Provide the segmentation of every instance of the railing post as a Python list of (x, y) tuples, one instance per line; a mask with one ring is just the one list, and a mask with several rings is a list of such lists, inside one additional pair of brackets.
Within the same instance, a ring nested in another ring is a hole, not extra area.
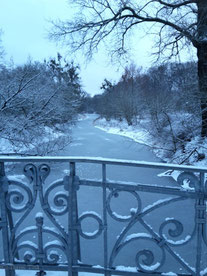
[(76, 175), (75, 168), (75, 162), (71, 162), (70, 165), (69, 187), (69, 248), (70, 252), (69, 259), (70, 257), (70, 262), (69, 266), (70, 266), (68, 275), (71, 276), (78, 276), (78, 272), (73, 272), (72, 269), (73, 266), (78, 264), (78, 260), (80, 261), (81, 256), (80, 251), (80, 240), (78, 231), (77, 226), (78, 228), (78, 211), (77, 192), (79, 183), (79, 179)]
[[(1, 217), (0, 224), (2, 228), (3, 249), (4, 255), (4, 260), (6, 264), (10, 263), (12, 262), (11, 258), (9, 242), (9, 233), (8, 216), (8, 212), (6, 204), (6, 197), (8, 190), (8, 181), (5, 174), (4, 163), (2, 162), (0, 162), (0, 213), (1, 211), (0, 215)], [(7, 268), (5, 268), (5, 275), (8, 276), (13, 276), (15, 275), (15, 271)]]
[(200, 181), (199, 190), (197, 190), (197, 193), (199, 193), (199, 198), (195, 200), (196, 222), (197, 239), (196, 258), (196, 274), (197, 276), (200, 275), (201, 269), (202, 249), (202, 236), (205, 231), (206, 217), (206, 204), (204, 199), (205, 185), (205, 177), (204, 173), (200, 173)]
[[(106, 203), (107, 199), (106, 182), (106, 164), (102, 164), (102, 175), (103, 193), (103, 214), (104, 232), (104, 264), (104, 268), (107, 269), (108, 269), (108, 238), (107, 221), (107, 208)], [(105, 276), (109, 276), (112, 275), (108, 272), (105, 272), (104, 274)]]

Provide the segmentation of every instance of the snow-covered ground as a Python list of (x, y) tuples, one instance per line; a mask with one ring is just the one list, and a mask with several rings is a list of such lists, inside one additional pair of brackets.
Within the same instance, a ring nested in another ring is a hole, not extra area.
[[(33, 141), (24, 142), (14, 143), (10, 139), (2, 138), (0, 136), (0, 154), (10, 154), (17, 153), (22, 154), (31, 150), (31, 151), (39, 144), (43, 145), (44, 144), (51, 142), (49, 141), (54, 141), (59, 139), (61, 137), (65, 136), (65, 134), (62, 129), (61, 131), (62, 126), (56, 125), (56, 129), (51, 127), (45, 126), (43, 130), (44, 135), (37, 137), (37, 140), (33, 145)], [(66, 126), (69, 134), (70, 126)], [(38, 139), (38, 138), (39, 138), (39, 142)], [(21, 143), (21, 147), (20, 145)]]
[(144, 129), (140, 127), (139, 128), (136, 126), (128, 126), (127, 122), (125, 121), (120, 122), (116, 120), (114, 120), (106, 121), (106, 120), (102, 118), (103, 119), (98, 119), (94, 121), (94, 126), (109, 133), (116, 134), (131, 138), (132, 139), (136, 142), (147, 145), (151, 145), (153, 142), (153, 140), (150, 134)]
[(144, 121), (140, 121), (140, 123), (136, 125), (128, 126), (127, 122), (123, 120), (122, 122), (115, 120), (105, 121), (107, 120), (103, 119), (96, 119), (94, 122), (94, 126), (105, 131), (109, 133), (121, 135), (130, 138), (136, 142), (149, 146), (149, 149), (153, 151), (155, 155), (164, 161), (169, 163), (184, 164), (193, 165), (201, 167), (207, 167), (207, 158), (201, 159), (203, 160), (198, 160), (198, 153), (205, 155), (207, 148), (207, 139), (202, 139), (198, 136), (194, 137), (191, 141), (186, 144), (185, 148), (185, 152), (184, 154), (180, 148), (172, 155), (168, 157), (167, 152), (163, 147), (163, 145), (151, 134), (142, 126), (146, 123)]
[[(207, 147), (207, 139), (201, 140), (199, 136), (194, 137), (191, 141), (186, 144), (185, 149), (185, 153), (183, 153), (181, 149), (176, 151), (173, 156), (169, 158), (166, 154), (165, 150), (162, 149), (162, 145), (144, 128), (142, 127), (145, 122), (141, 122), (141, 123), (135, 126), (128, 126), (126, 121), (119, 122), (121, 121), (113, 120), (107, 121), (104, 119), (97, 118), (99, 119), (94, 120), (94, 126), (100, 129), (109, 133), (121, 135), (130, 138), (136, 142), (143, 144), (149, 147), (149, 149), (153, 151), (156, 156), (165, 162), (170, 163), (183, 164), (192, 165), (200, 167), (207, 167), (207, 158), (198, 161), (198, 154), (205, 154)], [(176, 182), (180, 172), (171, 170), (165, 172), (158, 175), (160, 177), (171, 176)], [(188, 190), (193, 189), (189, 185), (188, 181), (185, 181), (182, 186), (183, 189)]]

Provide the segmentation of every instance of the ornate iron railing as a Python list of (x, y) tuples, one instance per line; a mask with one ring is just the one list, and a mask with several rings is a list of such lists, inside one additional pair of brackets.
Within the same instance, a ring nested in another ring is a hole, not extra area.
[[(207, 240), (206, 217), (207, 183), (204, 178), (207, 169), (188, 166), (180, 166), (164, 164), (96, 158), (55, 157), (36, 158), (0, 157), (0, 261), (0, 268), (5, 270), (5, 276), (13, 276), (18, 269), (31, 270), (38, 270), (37, 275), (44, 275), (46, 271), (67, 271), (69, 276), (77, 276), (81, 271), (108, 275), (173, 275), (177, 274), (188, 275), (207, 275)], [(136, 171), (137, 181), (133, 183), (108, 180), (108, 171), (112, 172), (116, 166), (118, 172), (122, 172), (123, 167), (133, 167)], [(177, 181), (172, 182), (166, 177), (161, 185), (149, 184), (152, 170), (155, 176), (158, 172), (167, 170), (179, 171)], [(81, 172), (85, 165), (88, 177), (101, 167), (101, 179), (79, 178), (76, 173), (76, 165)], [(68, 165), (68, 170), (58, 181), (56, 175), (62, 163)], [(139, 183), (139, 177), (141, 169), (145, 169), (146, 183)], [(10, 174), (22, 167), (24, 175), (19, 178)], [(90, 230), (96, 225), (96, 229)]]

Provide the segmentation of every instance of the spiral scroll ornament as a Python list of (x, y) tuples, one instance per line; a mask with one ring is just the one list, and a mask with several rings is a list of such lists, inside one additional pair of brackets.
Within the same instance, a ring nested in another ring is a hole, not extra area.
[(19, 213), (27, 210), (30, 205), (32, 204), (33, 198), (31, 190), (24, 184), (17, 181), (10, 181), (10, 185), (17, 187), (17, 188), (9, 190), (6, 197), (6, 202), (7, 208), (13, 212), (19, 212)]
[[(187, 235), (186, 237), (175, 241), (176, 240), (171, 240), (171, 238), (176, 239), (174, 238), (179, 238), (183, 234), (184, 230), (183, 224), (179, 221), (175, 219), (169, 219), (167, 220), (161, 224), (159, 231), (159, 234), (169, 245), (174, 246), (179, 246), (183, 245), (187, 243), (191, 240), (194, 235), (195, 229), (194, 230), (192, 234), (193, 235)], [(168, 228), (167, 234), (168, 232), (168, 238), (164, 233), (164, 229), (166, 229)]]
[[(107, 210), (110, 216), (117, 221), (125, 222), (129, 221), (136, 215), (140, 213), (141, 209), (141, 200), (139, 196), (136, 192), (132, 191), (127, 191), (118, 189), (114, 189), (109, 195), (107, 199), (106, 206), (107, 204)], [(121, 192), (128, 193), (134, 197), (137, 203), (137, 208), (131, 208), (130, 211), (130, 215), (125, 215), (125, 216), (118, 214), (117, 213), (112, 211), (111, 206), (112, 197), (113, 198), (118, 198), (120, 193), (123, 193)]]
[(17, 246), (14, 251), (13, 255), (15, 256), (22, 250), (24, 251), (23, 258), (24, 262), (27, 264), (33, 264), (37, 263), (38, 257), (37, 259), (38, 252), (38, 248), (35, 243), (29, 242), (23, 242)]
[[(137, 234), (132, 234), (126, 237), (126, 239), (122, 242), (119, 245), (114, 252), (113, 258), (112, 255), (110, 261), (110, 266), (112, 266), (113, 261), (116, 257), (128, 244), (141, 241), (145, 244), (147, 243), (149, 247), (151, 245), (152, 249), (148, 249), (148, 248), (141, 249), (140, 246), (137, 248), (140, 248), (135, 257), (135, 263), (138, 271), (147, 272), (155, 272), (159, 270), (163, 265), (165, 261), (166, 255), (163, 247), (161, 247), (151, 235), (146, 233), (135, 233)], [(158, 258), (157, 249), (158, 247), (160, 251), (159, 257)], [(159, 258), (158, 262), (155, 260)]]
[(50, 245), (45, 245), (44, 249), (45, 255), (45, 263), (50, 264), (57, 264), (61, 262), (61, 260), (60, 251), (64, 253), (62, 254), (66, 254), (66, 249), (61, 244), (57, 244), (56, 240), (55, 242), (54, 240), (53, 243), (48, 244)]
[(165, 259), (165, 253), (163, 249), (162, 252), (162, 258), (160, 262), (156, 262), (155, 259), (155, 255), (151, 250), (145, 249), (144, 250), (140, 250), (136, 255), (136, 261), (137, 269), (142, 271), (143, 272), (154, 272), (159, 270), (163, 264)]
[[(48, 189), (46, 191), (44, 197), (43, 195), (43, 200), (42, 204), (43, 204), (48, 207), (43, 208), (46, 210), (52, 215), (59, 216), (66, 214), (68, 211), (68, 196), (64, 191), (58, 192), (56, 192), (53, 196), (53, 192), (55, 189), (63, 187), (63, 182), (62, 180), (58, 180), (50, 185)], [(50, 196), (52, 196), (52, 200), (51, 201), (49, 200)], [(53, 204), (53, 205), (51, 204), (52, 202)]]

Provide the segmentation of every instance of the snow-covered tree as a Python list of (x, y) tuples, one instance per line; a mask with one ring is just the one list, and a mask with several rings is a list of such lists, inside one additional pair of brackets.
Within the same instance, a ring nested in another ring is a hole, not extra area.
[(48, 67), (47, 63), (30, 63), (12, 68), (2, 67), (0, 71), (0, 132), (1, 146), (6, 140), (11, 147), (10, 151), (18, 153), (43, 154), (61, 149), (71, 141), (69, 125), (74, 122), (77, 115), (77, 97), (73, 95), (75, 91), (67, 91), (71, 96), (65, 99), (63, 86), (59, 85), (54, 79), (54, 75)]

